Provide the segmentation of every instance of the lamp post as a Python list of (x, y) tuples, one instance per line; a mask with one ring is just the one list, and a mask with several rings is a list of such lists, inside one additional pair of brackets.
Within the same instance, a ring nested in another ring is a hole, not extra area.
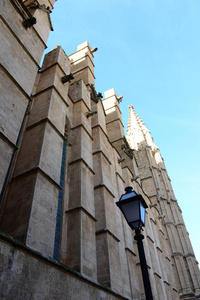
[(145, 226), (145, 209), (148, 207), (145, 201), (141, 195), (138, 195), (130, 186), (125, 188), (126, 193), (121, 196), (119, 200), (116, 204), (120, 209), (125, 217), (126, 220), (128, 224), (131, 228), (135, 230), (135, 236), (134, 238), (137, 242), (141, 268), (146, 298), (146, 300), (153, 300), (153, 298), (151, 288), (148, 271), (146, 261), (144, 249), (142, 240), (144, 239), (144, 236), (142, 235), (140, 230), (142, 226)]

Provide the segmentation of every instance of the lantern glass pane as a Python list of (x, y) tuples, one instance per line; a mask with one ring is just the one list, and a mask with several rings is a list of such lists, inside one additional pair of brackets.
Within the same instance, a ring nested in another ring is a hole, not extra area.
[(134, 202), (130, 202), (125, 204), (125, 203), (121, 205), (121, 208), (123, 212), (126, 217), (126, 218), (129, 223), (139, 219), (139, 209), (138, 202), (136, 201), (132, 201)]
[(143, 223), (144, 225), (145, 223), (145, 210), (144, 206), (140, 203), (141, 219), (141, 220)]
[(121, 198), (121, 201), (132, 198), (133, 197), (138, 195), (133, 191), (126, 194), (123, 194)]

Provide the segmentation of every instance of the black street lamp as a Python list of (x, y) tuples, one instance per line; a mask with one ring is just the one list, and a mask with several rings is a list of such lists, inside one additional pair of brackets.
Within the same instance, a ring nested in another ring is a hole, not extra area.
[(135, 230), (135, 236), (134, 238), (137, 242), (138, 249), (140, 261), (143, 280), (144, 288), (145, 290), (146, 300), (153, 300), (153, 299), (150, 282), (145, 255), (142, 239), (143, 241), (144, 237), (141, 233), (141, 227), (146, 225), (145, 224), (145, 211), (148, 206), (142, 196), (137, 194), (130, 186), (125, 188), (126, 193), (121, 196), (119, 200), (116, 204), (120, 209), (125, 217), (127, 222), (131, 228)]

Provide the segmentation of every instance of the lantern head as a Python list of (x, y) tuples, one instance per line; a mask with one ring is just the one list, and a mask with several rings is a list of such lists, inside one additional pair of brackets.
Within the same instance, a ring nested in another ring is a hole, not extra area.
[(142, 196), (137, 194), (133, 189), (131, 186), (125, 188), (126, 193), (121, 196), (119, 200), (116, 204), (120, 209), (125, 217), (127, 222), (132, 229), (136, 229), (145, 226), (145, 211), (148, 206)]

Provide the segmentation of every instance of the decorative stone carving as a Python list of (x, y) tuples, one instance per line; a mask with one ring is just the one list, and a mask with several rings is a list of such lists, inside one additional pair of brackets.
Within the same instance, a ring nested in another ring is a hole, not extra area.
[(85, 114), (87, 118), (92, 116), (97, 113), (97, 110), (92, 110), (85, 113)]
[(134, 156), (134, 150), (130, 148), (129, 144), (126, 138), (124, 136), (123, 138), (124, 144), (122, 144), (121, 148), (132, 160)]
[(120, 163), (124, 161), (125, 159), (121, 157), (122, 158), (118, 158), (118, 163)]
[(91, 100), (95, 102), (95, 103), (99, 103), (97, 102), (104, 97), (102, 95), (99, 91), (98, 95), (93, 84), (89, 84), (90, 90)]
[(11, 2), (18, 11), (23, 18), (24, 19), (23, 24), (24, 27), (27, 28), (28, 28), (34, 25), (35, 23), (36, 25), (36, 18), (33, 17), (27, 8), (21, 0), (10, 0)]
[(49, 13), (53, 12), (52, 11), (49, 6), (47, 6), (44, 4), (41, 5), (40, 3), (39, 5), (37, 1), (33, 1), (25, 6), (29, 7), (27, 8), (40, 9), (41, 9)]
[(71, 81), (69, 80), (73, 80), (74, 78), (73, 74), (71, 73), (67, 75), (66, 75), (61, 78), (62, 83), (66, 83)]

